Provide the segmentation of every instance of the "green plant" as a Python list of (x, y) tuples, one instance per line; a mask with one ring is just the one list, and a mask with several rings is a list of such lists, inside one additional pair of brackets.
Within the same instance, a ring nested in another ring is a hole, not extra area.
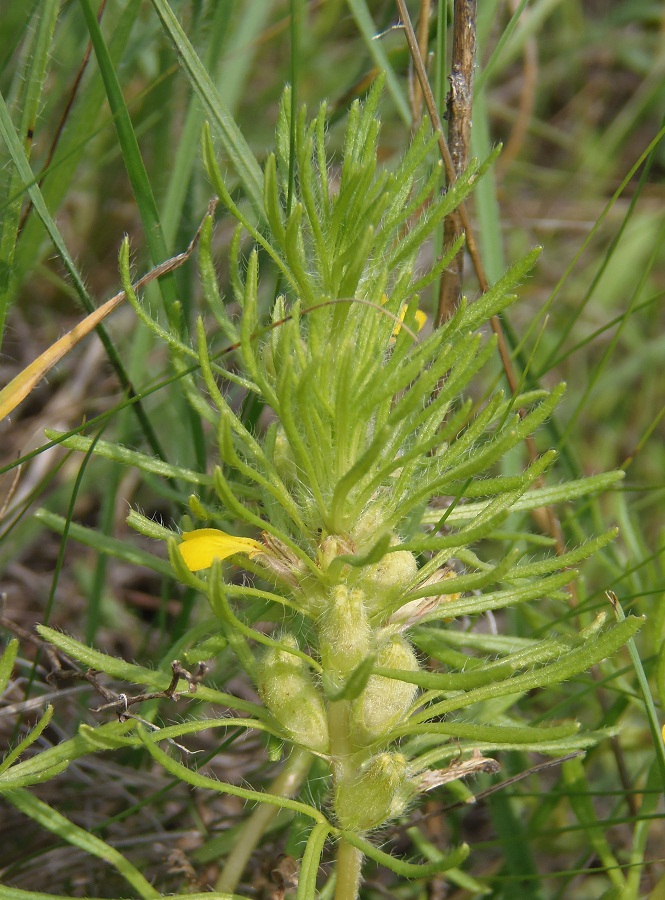
[[(620, 650), (566, 683), (489, 698), (440, 718), (459, 735), (403, 735), (380, 751), (412, 759), (431, 752), (430, 771), (443, 782), (363, 839), (398, 859), (440, 864), (451, 847), (471, 846), (463, 868), (409, 880), (368, 856), (363, 866), (362, 900), (417, 900), (442, 894), (535, 900), (656, 897), (662, 888), (660, 840), (665, 751), (660, 732), (665, 691), (663, 556), (663, 211), (661, 202), (663, 66), (662, 11), (657, 4), (593, 4), (570, 0), (479, 4), (471, 134), (452, 108), (448, 76), (469, 53), (473, 27), (456, 42), (452, 13), (473, 6), (465, 0), (334, 0), (310, 4), (300, 0), (124, 0), (111, 4), (45, 2), (6, 5), (0, 42), (0, 319), (6, 323), (0, 368), (3, 461), (0, 465), (0, 627), (21, 640), (10, 643), (0, 666), (0, 739), (5, 757), (0, 804), (0, 899), (40, 900), (51, 895), (121, 897), (210, 890), (224, 861), (227, 884), (244, 865), (239, 894), (274, 900), (283, 874), (292, 881), (311, 834), (300, 891), (312, 893), (318, 855), (321, 898), (333, 896), (337, 822), (328, 760), (295, 746), (264, 707), (238, 660), (264, 678), (260, 632), (285, 645), (272, 656), (296, 685), (300, 676), (286, 665), (296, 647), (320, 665), (317, 627), (288, 606), (298, 598), (267, 572), (262, 532), (221, 505), (211, 470), (219, 462), (240, 503), (265, 520), (264, 491), (221, 459), (215, 444), (218, 411), (200, 377), (193, 321), (203, 312), (208, 355), (224, 400), (262, 448), (275, 415), (254, 390), (237, 344), (247, 255), (258, 245), (258, 327), (250, 335), (261, 365), (271, 335), (274, 298), (285, 295), (285, 318), (298, 295), (246, 229), (241, 232), (239, 278), (227, 263), (233, 220), (227, 212), (205, 225), (201, 280), (189, 245), (212, 193), (200, 153), (201, 127), (207, 118), (225, 183), (246, 222), (278, 250), (264, 205), (264, 171), (284, 82), (293, 84), (294, 106), (330, 101), (325, 128), (330, 186), (338, 186), (344, 128), (352, 104), (384, 72), (378, 171), (392, 171), (421, 119), (423, 83), (430, 83), (449, 148), (486, 160), (500, 139), (503, 152), (476, 183), (467, 210), (468, 243), (463, 284), (471, 303), (538, 242), (544, 253), (514, 289), (520, 299), (491, 323), (506, 339), (459, 395), (472, 401), (469, 422), (505, 381), (516, 397), (567, 381), (564, 398), (535, 433), (492, 464), (485, 477), (515, 477), (552, 446), (560, 459), (513, 504), (504, 521), (450, 560), (453, 578), (475, 575), (517, 551), (520, 565), (540, 564), (549, 552), (566, 553), (616, 522), (621, 534), (587, 561), (570, 586), (570, 603), (549, 595), (471, 616), (413, 623), (400, 634), (416, 651), (419, 668), (402, 677), (449, 676), (442, 700), (454, 699), (455, 678), (503, 680), (502, 659), (530, 650), (545, 639), (563, 642), (552, 662), (581, 636), (594, 643), (597, 614), (631, 612), (649, 623)], [(225, 631), (196, 587), (179, 585), (165, 550), (125, 527), (127, 506), (143, 512), (156, 539), (176, 540), (191, 565), (233, 548), (250, 551), (220, 564), (229, 606), (239, 623)], [(604, 741), (545, 760), (526, 743), (494, 751), (465, 725), (550, 727), (574, 719)], [(488, 498), (461, 496), (439, 495), (422, 516), (395, 529), (398, 540), (449, 535), (481, 512)], [(460, 257), (422, 292), (414, 315), (387, 290), (372, 308), (378, 321), (403, 313), (402, 338), (450, 299)], [(117, 292), (117, 245), (122, 233), (131, 233), (138, 317)], [(421, 246), (415, 279), (425, 274), (455, 226), (456, 215)], [(169, 763), (182, 762), (198, 789), (154, 759), (138, 740), (157, 731)], [(614, 490), (591, 496), (584, 475), (620, 468), (627, 476)], [(288, 491), (298, 471), (279, 430), (275, 458)], [(330, 704), (335, 689), (314, 670), (312, 704)], [(70, 451), (40, 437), (45, 427), (68, 431)], [(119, 305), (100, 337), (76, 343)], [(301, 313), (298, 329), (308, 341), (313, 303)], [(63, 650), (29, 634), (37, 621)], [(286, 188), (285, 207), (299, 201), (298, 179)], [(433, 150), (414, 185), (432, 175)], [(463, 755), (438, 758), (454, 741)], [(240, 847), (258, 845), (246, 866)], [(435, 552), (415, 554), (421, 570)], [(295, 123), (282, 138), (295, 147)], [(303, 549), (314, 560), (318, 536)], [(233, 448), (248, 465), (240, 437)]]
[[(531, 601), (566, 604), (574, 566), (613, 539), (614, 529), (563, 553), (538, 553), (518, 515), (608, 488), (621, 476), (616, 472), (544, 488), (540, 480), (557, 455), (549, 450), (508, 475), (500, 467), (553, 412), (563, 388), (474, 401), (468, 386), (495, 351), (479, 329), (515, 300), (514, 289), (536, 263), (537, 250), (518, 262), (475, 303), (463, 303), (445, 325), (419, 332), (418, 295), (440, 275), (460, 245), (428, 267), (419, 260), (422, 247), (442, 221), (465, 198), (493, 161), (473, 162), (445, 194), (438, 193), (439, 166), (432, 163), (436, 141), (425, 121), (400, 162), (390, 170), (377, 164), (379, 81), (363, 104), (351, 108), (337, 184), (333, 184), (325, 145), (326, 107), (309, 123), (304, 108), (293, 117), (289, 90), (282, 96), (275, 151), (264, 164), (260, 219), (232, 196), (220, 171), (209, 132), (204, 132), (204, 160), (216, 192), (238, 224), (231, 247), (230, 272), (239, 317), (230, 316), (216, 282), (211, 248), (212, 218), (201, 229), (199, 260), (204, 294), (214, 321), (198, 318), (194, 352), (173, 320), (168, 331), (152, 320), (132, 291), (127, 242), (119, 255), (124, 290), (139, 315), (169, 347), (187, 399), (217, 437), (219, 459), (212, 476), (183, 467), (160, 471), (196, 488), (180, 538), (133, 511), (129, 523), (149, 537), (167, 539), (172, 569), (184, 585), (206, 595), (216, 618), (192, 634), (188, 660), (203, 659), (226, 643), (258, 690), (262, 706), (205, 687), (178, 667), (173, 677), (116, 661), (48, 628), (40, 633), (69, 656), (97, 670), (172, 694), (183, 676), (201, 700), (231, 708), (250, 718), (190, 720), (151, 732), (134, 719), (93, 729), (83, 725), (79, 737), (21, 764), (11, 756), (2, 775), (10, 802), (29, 810), (24, 786), (54, 775), (73, 757), (91, 750), (142, 746), (169, 772), (190, 785), (263, 802), (240, 831), (216, 887), (222, 893), (235, 890), (249, 855), (280, 808), (308, 821), (297, 897), (313, 897), (325, 840), (336, 845), (336, 900), (357, 897), (365, 855), (410, 879), (458, 869), (469, 849), (463, 845), (424, 864), (404, 861), (376, 848), (371, 833), (410, 810), (426, 792), (472, 773), (497, 769), (485, 753), (520, 748), (558, 756), (592, 746), (605, 732), (580, 732), (578, 722), (532, 723), (520, 712), (520, 697), (577, 675), (617, 650), (641, 625), (633, 616), (610, 625), (604, 612), (578, 632), (559, 630), (540, 640), (488, 635), (449, 624)], [(214, 781), (165, 752), (159, 742), (229, 725), (265, 732), (272, 757), (284, 756), (283, 771), (266, 794)], [(50, 434), (71, 449), (88, 451), (153, 472), (160, 469), (149, 457), (94, 438)], [(328, 768), (329, 790), (321, 807), (295, 799), (317, 757)], [(265, 282), (276, 294), (267, 322), (262, 312), (262, 267), (278, 274)], [(229, 557), (252, 575), (252, 584), (225, 578), (221, 562)], [(153, 896), (132, 871), (122, 871), (142, 896)], [(440, 662), (444, 671), (426, 670), (418, 652)]]

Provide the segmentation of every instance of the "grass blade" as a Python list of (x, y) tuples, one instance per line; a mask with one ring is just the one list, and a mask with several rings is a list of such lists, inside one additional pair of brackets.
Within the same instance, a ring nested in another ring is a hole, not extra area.
[(115, 868), (120, 875), (129, 883), (143, 900), (153, 900), (160, 897), (159, 893), (131, 863), (120, 853), (108, 844), (85, 829), (81, 828), (26, 790), (22, 788), (9, 792), (4, 798), (23, 813), (66, 842), (96, 857), (102, 859)]
[(259, 165), (243, 135), (184, 31), (173, 11), (166, 0), (152, 0), (153, 5), (191, 83), (210, 118), (212, 126), (219, 136), (244, 189), (258, 215), (263, 217), (263, 176)]

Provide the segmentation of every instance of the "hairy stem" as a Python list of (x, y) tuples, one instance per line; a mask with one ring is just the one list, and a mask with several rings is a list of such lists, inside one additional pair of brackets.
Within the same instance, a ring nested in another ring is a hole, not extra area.
[[(350, 738), (350, 706), (346, 700), (330, 703), (328, 716), (333, 775), (336, 784), (353, 776), (357, 762), (353, 757), (353, 750)], [(336, 871), (337, 880), (334, 900), (356, 900), (359, 892), (363, 854), (342, 839), (338, 847)]]
[(337, 876), (334, 900), (356, 900), (359, 892), (363, 854), (352, 845), (343, 840), (339, 844), (337, 855), (337, 865), (336, 872)]
[(347, 701), (343, 700), (330, 703), (328, 711), (328, 723), (330, 739), (330, 750), (333, 767), (334, 779), (338, 781), (348, 775), (348, 770), (351, 763), (350, 759), (352, 752), (350, 737), (350, 724), (349, 719), (350, 709)]
[[(251, 855), (280, 809), (272, 804), (260, 804), (247, 820), (238, 835), (233, 849), (229, 855), (216, 884), (216, 891), (232, 893), (240, 880)], [(313, 760), (312, 754), (305, 750), (296, 748), (292, 752), (281, 771), (267, 789), (268, 793), (287, 798), (291, 798), (296, 795), (309, 771)]]

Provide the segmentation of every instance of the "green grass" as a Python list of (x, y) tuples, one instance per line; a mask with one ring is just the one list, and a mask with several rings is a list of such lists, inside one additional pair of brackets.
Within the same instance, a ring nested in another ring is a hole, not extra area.
[[(665, 157), (661, 139), (665, 56), (660, 5), (625, 1), (606, 8), (569, 0), (535, 0), (511, 20), (499, 2), (481, 4), (472, 149), (481, 159), (502, 139), (506, 152), (470, 200), (483, 263), (492, 282), (537, 243), (544, 251), (503, 321), (518, 381), (524, 391), (567, 382), (566, 398), (535, 436), (540, 451), (556, 447), (560, 461), (547, 483), (623, 468), (627, 478), (602, 497), (556, 506), (566, 550), (618, 524), (620, 537), (583, 564), (570, 605), (548, 599), (499, 611), (481, 630), (497, 629), (495, 653), (517, 652), (518, 641), (577, 633), (603, 611), (614, 614), (606, 592), (614, 591), (624, 612), (647, 616), (647, 624), (628, 646), (556, 688), (533, 690), (520, 700), (519, 711), (534, 727), (577, 718), (589, 732), (607, 728), (609, 736), (577, 758), (542, 769), (543, 756), (520, 748), (494, 752), (502, 771), (448, 784), (432, 793), (423, 818), (404, 816), (380, 833), (381, 850), (431, 865), (465, 840), (472, 850), (463, 867), (415, 881), (388, 871), (376, 852), (365, 873), (362, 898), (436, 896), (436, 878), (446, 878), (453, 897), (658, 898), (663, 888), (663, 745), (658, 730), (665, 703), (663, 535), (665, 355), (662, 175)], [(124, 233), (130, 233), (135, 276), (188, 247), (214, 193), (204, 169), (200, 135), (206, 121), (233, 201), (262, 229), (262, 167), (271, 151), (283, 84), (314, 114), (323, 100), (329, 102), (328, 141), (338, 163), (348, 110), (380, 68), (388, 74), (381, 105), (380, 161), (390, 168), (410, 142), (409, 57), (392, 2), (329, 2), (110, 3), (98, 29), (92, 2), (7, 4), (0, 41), (0, 332), (0, 388), (120, 286), (117, 259)], [(216, 452), (209, 422), (186, 401), (194, 383), (182, 358), (176, 372), (163, 344), (126, 303), (103, 324), (101, 351), (96, 335), (74, 348), (3, 424), (1, 565), (6, 617), (27, 630), (39, 621), (97, 647), (85, 665), (102, 664), (101, 652), (141, 665), (140, 672), (119, 665), (109, 686), (133, 694), (165, 687), (174, 657), (192, 671), (199, 657), (216, 661), (194, 708), (237, 694), (254, 716), (256, 703), (235, 656), (220, 645), (215, 623), (196, 589), (179, 587), (166, 560), (144, 565), (159, 546), (124, 525), (129, 506), (168, 528), (179, 526), (193, 490), (184, 473), (209, 471)], [(112, 713), (90, 714), (105, 699), (82, 681), (45, 682), (52, 660), (22, 633), (16, 662), (7, 668), (0, 737), (7, 750), (25, 740), (26, 779), (42, 781), (38, 751), (65, 745), (79, 763), (37, 787), (19, 783), (0, 815), (0, 898), (36, 893), (113, 897), (206, 891), (252, 809), (203, 785), (194, 792), (171, 770), (154, 765), (158, 745), (123, 737)], [(278, 748), (241, 729), (173, 736), (197, 754), (180, 762), (253, 795), (271, 785)], [(280, 855), (304, 856), (302, 883), (311, 891), (326, 832), (295, 803), (274, 818), (238, 894), (266, 897)], [(145, 289), (143, 304), (174, 340), (188, 343), (204, 300), (198, 269), (192, 260)], [(43, 429), (74, 430), (85, 420), (87, 437), (121, 444), (151, 458), (151, 471), (134, 468), (138, 458), (51, 449)], [(224, 298), (231, 297), (235, 274), (227, 263), (234, 222), (220, 211), (211, 244)], [(144, 722), (172, 726), (187, 718), (188, 701), (151, 698), (140, 707)], [(506, 381), (498, 358), (476, 378), (473, 399), (492, 395)], [(87, 757), (79, 723), (109, 723), (96, 739), (109, 751)], [(266, 312), (283, 286), (276, 270), (261, 282), (260, 307)], [(324, 773), (313, 770), (299, 800), (304, 805), (325, 794)], [(484, 714), (510, 725), (509, 698), (486, 698)], [(527, 456), (519, 447), (502, 460), (500, 476), (521, 472)], [(450, 47), (450, 35), (433, 20), (429, 46), (433, 54)], [(261, 430), (263, 409), (246, 402), (241, 415), (251, 431)], [(437, 98), (446, 90), (446, 67), (434, 59), (430, 70)], [(243, 399), (241, 378), (223, 387), (232, 404)], [(459, 663), (453, 630), (441, 663)], [(467, 260), (465, 291), (475, 301), (479, 290)], [(437, 299), (429, 288), (419, 304), (432, 318)], [(545, 538), (532, 522), (534, 562)], [(79, 82), (76, 77), (90, 40), (94, 48)], [(51, 720), (37, 723), (48, 701), (56, 707)], [(262, 599), (248, 596), (244, 601), (258, 617)], [(522, 530), (526, 520), (508, 519), (504, 530)], [(486, 558), (501, 552), (496, 544), (482, 548)], [(210, 655), (192, 648), (206, 638)]]

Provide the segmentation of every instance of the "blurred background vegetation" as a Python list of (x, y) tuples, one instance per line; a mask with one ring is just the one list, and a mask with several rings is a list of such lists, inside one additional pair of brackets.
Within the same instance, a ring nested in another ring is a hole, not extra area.
[[(418, 833), (440, 848), (464, 838), (473, 846), (469, 869), (492, 897), (665, 897), (661, 783), (645, 703), (665, 703), (663, 569), (665, 289), (665, 148), (660, 140), (665, 106), (665, 10), (650, 0), (488, 0), (480, 4), (472, 151), (482, 157), (500, 140), (504, 153), (472, 201), (472, 214), (489, 279), (537, 243), (545, 250), (504, 325), (525, 384), (568, 382), (568, 392), (556, 417), (538, 436), (540, 447), (557, 446), (563, 474), (573, 477), (619, 467), (627, 473), (619, 490), (579, 511), (560, 510), (566, 542), (616, 522), (622, 530), (616, 545), (586, 566), (573, 615), (583, 618), (606, 606), (605, 591), (615, 591), (624, 609), (649, 616), (638, 646), (646, 682), (627, 651), (547, 698), (532, 697), (534, 716), (578, 716), (588, 727), (619, 726), (618, 736), (587, 755), (578, 780), (564, 779), (556, 767), (535, 773), (471, 807), (442, 815), (451, 795), (432, 801)], [(137, 276), (189, 245), (212, 194), (201, 163), (200, 134), (206, 113), (151, 3), (140, 0), (107, 3), (0, 0), (0, 91), (46, 204), (96, 306), (118, 291), (117, 254), (123, 233), (131, 237)], [(165, 383), (142, 403), (152, 435), (126, 405), (115, 367), (94, 335), (75, 347), (2, 425), (0, 588), (5, 595), (3, 616), (27, 630), (45, 621), (124, 658), (159, 664), (196, 616), (195, 598), (157, 574), (77, 542), (75, 527), (63, 546), (60, 522), (37, 508), (158, 553), (124, 524), (130, 505), (172, 527), (178, 524), (187, 498), (161, 479), (46, 446), (44, 428), (67, 430), (104, 413), (104, 436), (205, 471), (207, 439), (176, 383)], [(223, 0), (170, 4), (259, 161), (273, 146), (278, 101), (285, 83), (293, 82), (299, 103), (330, 104), (330, 147), (337, 152), (348, 107), (387, 66), (381, 145), (386, 166), (408, 145), (415, 111), (412, 68), (393, 0)], [(215, 859), (225, 851), (225, 830), (244, 815), (235, 800), (207, 802), (156, 773), (140, 758), (104, 756), (80, 765), (66, 784), (57, 780), (41, 788), (44, 798), (136, 859), (163, 892), (214, 881)], [(80, 295), (31, 202), (4, 137), (0, 178), (0, 388), (84, 316)], [(121, 889), (87, 856), (61, 844), (7, 807), (0, 819), (0, 879), (27, 890), (114, 897)], [(104, 325), (135, 391), (146, 392), (172, 377), (168, 354), (128, 308), (121, 307)], [(55, 693), (43, 680), (50, 664), (24, 638), (17, 678), (0, 710), (0, 740), (13, 743), (34, 718), (28, 699)], [(220, 778), (259, 785), (271, 772), (259, 737), (208, 749)], [(368, 872), (364, 897), (467, 897), (480, 895), (478, 886), (395, 882), (393, 875)], [(430, 77), (440, 103), (446, 95), (450, 4), (433, 2), (429, 25)], [(46, 746), (72, 734), (94, 700), (79, 685), (55, 696), (56, 716), (42, 740)], [(273, 869), (288, 846), (282, 821), (257, 855), (250, 896), (278, 897)], [(85, 13), (100, 14), (102, 31), (129, 116), (110, 105)], [(191, 261), (175, 272), (174, 294), (183, 306), (181, 324), (192, 323), (202, 297), (195, 264)], [(552, 610), (509, 610), (510, 634), (543, 634)], [(500, 777), (479, 776), (474, 793), (540, 762), (514, 752), (503, 757)], [(233, 225), (220, 214), (215, 236), (220, 283), (228, 286), (227, 252)], [(400, 853), (426, 852), (401, 822), (385, 834), (386, 845)], [(214, 677), (239, 694), (248, 689), (225, 657)], [(155, 282), (145, 290), (145, 303), (167, 323), (163, 296)], [(479, 397), (503, 380), (498, 362), (478, 385)], [(414, 23), (429, 5), (412, 0), (408, 5)], [(464, 291), (473, 299), (479, 291), (468, 268)], [(437, 300), (425, 295), (420, 304), (432, 317)], [(275, 286), (264, 284), (266, 304)]]

